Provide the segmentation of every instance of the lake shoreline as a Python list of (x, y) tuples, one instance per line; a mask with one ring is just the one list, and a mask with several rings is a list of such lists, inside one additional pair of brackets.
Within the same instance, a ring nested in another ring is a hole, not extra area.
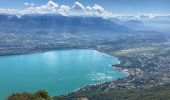
[[(9, 56), (15, 57), (16, 56), (24, 56), (25, 54), (25, 56), (29, 55), (33, 55), (34, 56), (36, 54), (43, 54), (44, 53), (46, 55), (45, 53), (50, 53), (56, 51), (65, 51), (72, 50), (70, 51), (79, 50), (92, 50), (94, 52), (99, 53), (100, 56), (100, 54), (108, 57), (110, 58), (108, 59), (113, 59), (114, 60), (115, 59), (116, 60), (115, 63), (116, 61), (115, 65), (119, 63), (120, 61), (115, 57), (107, 54), (94, 49), (69, 49), (67, 50), (55, 50), (49, 51), (39, 52), (31, 53), (23, 54), (11, 55)], [(75, 90), (77, 91), (82, 88), (88, 86), (98, 85), (103, 84), (106, 82), (110, 82), (114, 80), (110, 80), (111, 81), (100, 82), (96, 83), (92, 84), (94, 83), (85, 85), (84, 86), (77, 89)], [(106, 65), (109, 67), (113, 67), (112, 64), (108, 64), (110, 65)], [(8, 56), (10, 55), (7, 56), (8, 55), (4, 56), (0, 56), (0, 58), (3, 57), (10, 57)], [(62, 95), (64, 95), (68, 94), (72, 91), (69, 92), (65, 94)], [(117, 70), (117, 72), (119, 71), (114, 68), (116, 72)], [(121, 72), (123, 72), (125, 74), (122, 70)], [(75, 91), (74, 89), (73, 92)], [(117, 79), (113, 79), (115, 80)]]

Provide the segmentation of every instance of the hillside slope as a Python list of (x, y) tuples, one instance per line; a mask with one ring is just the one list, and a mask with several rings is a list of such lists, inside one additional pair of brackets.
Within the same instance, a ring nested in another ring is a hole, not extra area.
[(112, 33), (116, 32), (117, 33), (122, 32), (126, 32), (130, 30), (128, 28), (121, 25), (119, 25), (111, 21), (98, 17), (82, 17), (84, 16), (76, 17), (75, 16), (69, 17), (57, 15), (27, 15), (23, 16), (20, 18), (14, 17), (16, 16), (0, 15), (0, 32), (5, 32), (24, 33), (41, 33), (39, 34), (48, 33)]
[(165, 84), (167, 85), (163, 85), (155, 87), (144, 89), (114, 89), (110, 91), (88, 91), (72, 93), (68, 95), (65, 96), (55, 97), (54, 96), (54, 100), (80, 100), (76, 98), (87, 98), (89, 100), (170, 100), (170, 84)]

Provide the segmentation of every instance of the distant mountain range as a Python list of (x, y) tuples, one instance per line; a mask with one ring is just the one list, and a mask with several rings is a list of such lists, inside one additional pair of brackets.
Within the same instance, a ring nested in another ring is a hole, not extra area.
[(127, 20), (123, 21), (115, 18), (110, 18), (109, 20), (114, 22), (118, 24), (118, 25), (122, 25), (129, 28), (129, 29), (136, 30), (143, 30), (148, 29), (142, 21), (136, 20)]
[(19, 18), (15, 16), (4, 15), (0, 15), (0, 32), (6, 32), (25, 33), (37, 34), (54, 33), (121, 33), (129, 31), (129, 30), (130, 29), (123, 25), (119, 25), (116, 23), (112, 21), (108, 20), (98, 17), (81, 17), (83, 16), (77, 17), (69, 17), (58, 15), (26, 15)]

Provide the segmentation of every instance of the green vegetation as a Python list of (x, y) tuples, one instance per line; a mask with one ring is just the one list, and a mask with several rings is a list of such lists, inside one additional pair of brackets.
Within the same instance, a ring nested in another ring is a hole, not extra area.
[[(54, 32), (49, 32), (46, 34), (22, 34), (10, 32), (8, 33), (0, 33), (0, 40), (4, 42), (0, 42), (0, 55), (7, 55), (24, 54), (38, 52), (43, 52), (51, 50), (56, 50), (79, 49), (94, 49), (117, 57), (121, 62), (117, 65), (114, 66), (119, 69), (124, 69), (130, 73), (128, 77), (120, 79), (110, 82), (97, 85), (93, 87), (88, 86), (74, 93), (70, 93), (69, 95), (56, 97), (55, 96), (54, 100), (86, 100), (87, 97), (90, 100), (170, 100), (170, 85), (157, 86), (163, 84), (170, 83), (170, 34), (148, 31), (133, 31), (135, 32), (119, 33), (115, 32), (108, 34), (99, 34), (95, 32), (92, 34), (86, 34), (86, 32), (73, 34), (69, 33), (63, 33), (59, 34)], [(48, 100), (50, 99), (45, 99), (34, 94), (23, 93), (21, 94), (14, 94), (7, 99), (9, 100)]]
[(52, 100), (48, 94), (49, 93), (44, 90), (41, 90), (33, 94), (31, 94), (26, 92), (13, 94), (6, 99), (8, 100)]
[[(82, 100), (79, 98), (85, 98), (85, 97), (89, 99), (87, 100), (170, 100), (170, 84), (165, 84), (167, 85), (162, 85), (155, 87), (144, 89), (115, 89), (108, 91), (85, 91), (73, 93), (70, 94), (61, 98), (61, 96), (59, 97), (55, 97), (54, 100)], [(59, 98), (61, 99), (58, 99)]]
[[(165, 84), (167, 85), (162, 85), (145, 89), (140, 88), (138, 89), (114, 89), (106, 91), (99, 91), (93, 90), (84, 91), (72, 93), (68, 94), (70, 95), (63, 96), (59, 96), (52, 98), (55, 100), (169, 100), (170, 98), (170, 84)], [(9, 96), (7, 100), (52, 100), (46, 91), (42, 90), (41, 90), (33, 94), (31, 94), (26, 92), (22, 93), (13, 94), (10, 96)]]

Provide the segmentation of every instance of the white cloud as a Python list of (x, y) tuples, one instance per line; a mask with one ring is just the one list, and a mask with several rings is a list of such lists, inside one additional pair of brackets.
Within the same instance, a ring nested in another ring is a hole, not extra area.
[(96, 4), (93, 6), (93, 8), (94, 10), (99, 13), (104, 13), (105, 12), (104, 8)]
[(22, 15), (27, 14), (53, 14), (57, 13), (57, 10), (58, 4), (52, 1), (51, 1), (47, 2), (47, 3), (48, 4), (34, 7), (30, 7), (23, 10), (20, 10), (20, 11)]
[(60, 10), (59, 8), (59, 13), (66, 16), (70, 13), (70, 9), (71, 9), (69, 6), (65, 5), (61, 5)]
[(92, 7), (88, 6), (86, 7), (86, 11), (92, 11)]
[(49, 1), (46, 5), (36, 6), (32, 6), (35, 4), (31, 3), (29, 3), (27, 2), (23, 4), (29, 6), (28, 8), (21, 10), (14, 9), (10, 9), (0, 8), (0, 13), (3, 14), (18, 15), (33, 14), (43, 14), (52, 13), (56, 13), (57, 11), (58, 4), (51, 1)]
[(24, 5), (27, 6), (36, 6), (34, 5), (36, 4), (32, 3), (25, 2)]
[(149, 17), (151, 19), (162, 15), (160, 14), (145, 14), (142, 16)]
[(139, 19), (143, 17), (152, 18), (160, 16), (170, 16), (170, 14), (138, 14), (133, 15), (121, 13), (117, 14), (114, 14), (107, 11), (101, 6), (97, 4), (96, 4), (93, 6), (84, 6), (79, 2), (75, 2), (72, 7), (70, 7), (66, 5), (61, 5), (61, 6), (51, 0), (50, 1), (45, 4), (45, 5), (36, 6), (34, 5), (36, 4), (32, 3), (25, 2), (24, 5), (28, 7), (25, 9), (20, 10), (14, 9), (0, 8), (0, 14), (6, 14), (20, 16), (27, 14), (60, 14), (66, 16), (97, 16), (105, 18), (112, 18), (127, 19)]
[(64, 11), (65, 12), (69, 12), (71, 8), (70, 7), (65, 5), (61, 5), (60, 9)]
[(30, 4), (27, 2), (25, 2), (24, 5), (27, 6)]
[(74, 9), (79, 10), (84, 10), (85, 9), (83, 5), (79, 2), (75, 2), (73, 6)]
[(58, 8), (58, 4), (50, 0), (47, 4), (47, 6), (56, 8), (57, 6)]
[(31, 3), (30, 6), (35, 6), (35, 4), (33, 3)]

